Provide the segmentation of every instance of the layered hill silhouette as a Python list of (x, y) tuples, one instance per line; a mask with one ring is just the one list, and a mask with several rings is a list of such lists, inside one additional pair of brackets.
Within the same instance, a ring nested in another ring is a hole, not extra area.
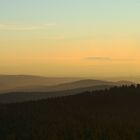
[(12, 91), (17, 88), (17, 89), (21, 87), (25, 87), (28, 86), (26, 87), (32, 86), (30, 87), (39, 86), (49, 86), (56, 85), (69, 82), (73, 82), (79, 80), (81, 80), (81, 78), (64, 78), (62, 77), (58, 78), (37, 76), (27, 75), (0, 75), (0, 93)]
[(126, 81), (113, 82), (107, 81), (97, 80), (91, 79), (73, 78), (54, 78), (37, 76), (23, 75), (0, 75), (0, 92), (4, 93), (5, 92), (26, 92), (39, 92), (37, 91), (43, 92), (54, 91), (69, 90), (79, 88), (95, 86), (102, 85), (128, 85), (132, 84), (132, 82)]
[(49, 78), (36, 76), (18, 75), (2, 75), (4, 76), (0, 76), (0, 89), (1, 93), (0, 98), (0, 103), (11, 103), (28, 101), (33, 100), (47, 99), (48, 98), (72, 95), (87, 91), (92, 91), (99, 90), (108, 89), (114, 86), (129, 85), (133, 84), (132, 82), (126, 81), (112, 82), (108, 81), (96, 80), (90, 79), (70, 78)]

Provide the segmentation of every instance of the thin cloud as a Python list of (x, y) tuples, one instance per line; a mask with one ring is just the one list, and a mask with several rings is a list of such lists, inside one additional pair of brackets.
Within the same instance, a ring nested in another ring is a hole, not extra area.
[(117, 58), (103, 57), (87, 57), (84, 59), (88, 60), (92, 60), (103, 61), (118, 61), (125, 62), (138, 61), (140, 60), (140, 58)]
[(45, 38), (48, 40), (64, 40), (66, 38), (63, 36), (51, 36), (49, 37)]
[(92, 60), (105, 61), (110, 61), (112, 59), (108, 57), (86, 57), (87, 60)]
[(54, 23), (46, 23), (48, 24), (44, 24), (44, 26), (56, 26), (58, 24)]
[(54, 23), (46, 23), (48, 24), (36, 25), (26, 25), (12, 24), (0, 24), (0, 30), (8, 30), (23, 31), (35, 30), (42, 29), (48, 29), (48, 27), (56, 26), (56, 24)]

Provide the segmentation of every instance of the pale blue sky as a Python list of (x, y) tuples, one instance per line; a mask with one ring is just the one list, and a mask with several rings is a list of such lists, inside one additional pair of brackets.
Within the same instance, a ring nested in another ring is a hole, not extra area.
[[(70, 35), (89, 37), (93, 35), (90, 35), (96, 32), (97, 37), (99, 33), (99, 35), (105, 37), (104, 35), (112, 35), (117, 32), (122, 32), (122, 34), (126, 33), (132, 36), (138, 36), (140, 29), (139, 25), (140, 23), (139, 13), (140, 13), (140, 0), (0, 0), (0, 37), (3, 38), (14, 38), (14, 35), (12, 36), (13, 32), (9, 32), (10, 29), (16, 29), (16, 33), (18, 28), (28, 29), (35, 28), (40, 29), (44, 29), (44, 25), (58, 25), (51, 28), (51, 31), (47, 30), (49, 35), (56, 35), (54, 36), (65, 34), (65, 36), (72, 36)], [(23, 39), (26, 35), (29, 38), (32, 34), (36, 34), (35, 30), (34, 33), (25, 33), (19, 34), (15, 33), (15, 37), (16, 36)], [(36, 32), (41, 36), (42, 30), (41, 33)], [(6, 32), (2, 32), (5, 28)]]
[(139, 16), (140, 10), (140, 1), (138, 0), (0, 0), (0, 22), (3, 23), (24, 23), (28, 24), (31, 23), (35, 24), (36, 23), (47, 23), (52, 22), (61, 23), (74, 24), (74, 23), (78, 24), (82, 22), (87, 23), (87, 25), (90, 21), (92, 23), (96, 22), (102, 24), (99, 22), (118, 22), (119, 19), (122, 19), (122, 22), (140, 22)]

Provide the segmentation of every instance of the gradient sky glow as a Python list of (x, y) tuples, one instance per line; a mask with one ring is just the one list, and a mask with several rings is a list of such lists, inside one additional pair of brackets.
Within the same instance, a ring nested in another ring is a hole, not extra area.
[(0, 74), (32, 74), (50, 76), (80, 76), (84, 77), (121, 76), (135, 76), (140, 75), (140, 0), (0, 0)]

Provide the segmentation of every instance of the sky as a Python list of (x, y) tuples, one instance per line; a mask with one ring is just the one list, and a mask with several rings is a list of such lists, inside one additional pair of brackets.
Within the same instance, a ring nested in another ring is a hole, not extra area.
[(117, 1), (109, 0), (11, 0), (0, 0), (0, 74), (24, 74), (41, 75), (54, 77), (58, 76), (69, 77), (111, 77), (132, 76), (136, 76), (140, 75), (140, 4), (140, 0), (115, 0)]

